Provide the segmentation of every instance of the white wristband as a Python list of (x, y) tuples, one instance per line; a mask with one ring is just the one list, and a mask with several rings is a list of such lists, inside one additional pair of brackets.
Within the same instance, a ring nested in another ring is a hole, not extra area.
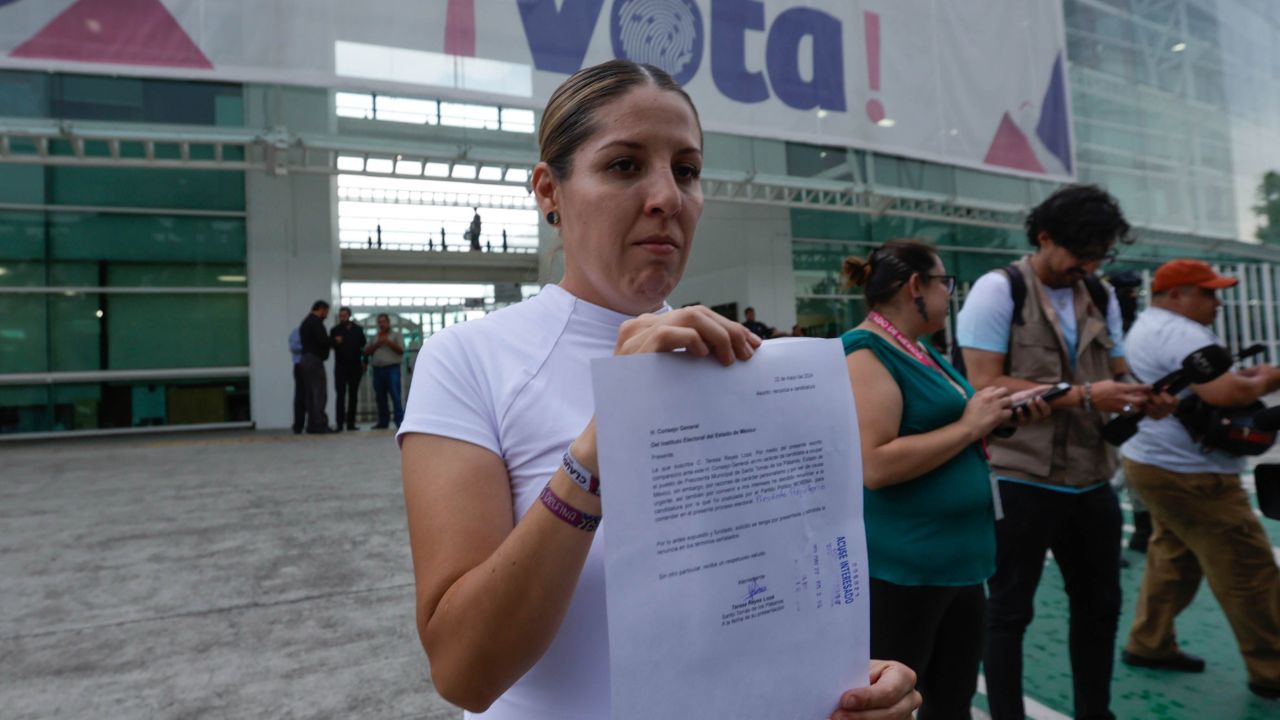
[(597, 496), (600, 495), (599, 479), (583, 466), (572, 454), (567, 448), (563, 457), (563, 467), (567, 475), (583, 490)]

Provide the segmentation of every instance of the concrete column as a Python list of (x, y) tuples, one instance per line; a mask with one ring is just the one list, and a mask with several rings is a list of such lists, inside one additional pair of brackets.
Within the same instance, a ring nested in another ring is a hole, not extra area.
[[(335, 305), (330, 317), (336, 317), (340, 268), (337, 233), (335, 177), (320, 175), (276, 177), (250, 172), (246, 184), (247, 199), (248, 269), (251, 373), (250, 382), (251, 416), (260, 429), (290, 428), (292, 421), (293, 378), (286, 338), (298, 326), (316, 299), (323, 299)], [(333, 409), (334, 395), (331, 382), (329, 387), (330, 423), (334, 423)]]
[(796, 307), (789, 210), (785, 208), (726, 202), (707, 202), (697, 231), (691, 256), (682, 281), (668, 300), (674, 308), (691, 302), (711, 306), (737, 302), (739, 322), (744, 319), (742, 313), (748, 307), (754, 307), (758, 320), (785, 333), (789, 332), (796, 319)]
[[(260, 430), (291, 427), (293, 391), (292, 364), (287, 345), (288, 334), (301, 322), (315, 300), (323, 299), (334, 305), (330, 319), (336, 318), (341, 262), (338, 240), (336, 178), (325, 175), (272, 175), (259, 170), (246, 173), (247, 263), (249, 297), (250, 377), (251, 416)], [(334, 116), (330, 92), (296, 88), (254, 87), (246, 88), (246, 115), (249, 126), (267, 129), (285, 127), (296, 132), (333, 132)], [(335, 424), (332, 380), (328, 382), (330, 424)], [(331, 378), (332, 359), (326, 377)]]
[[(737, 302), (739, 322), (746, 307), (755, 307), (758, 320), (786, 334), (796, 321), (795, 279), (793, 267), (790, 212), (787, 208), (710, 200), (705, 205), (695, 238), (692, 254), (683, 279), (668, 301), (674, 307), (696, 302), (711, 306)], [(708, 133), (705, 138), (704, 154), (710, 167), (778, 175), (787, 175), (786, 144), (778, 141)]]

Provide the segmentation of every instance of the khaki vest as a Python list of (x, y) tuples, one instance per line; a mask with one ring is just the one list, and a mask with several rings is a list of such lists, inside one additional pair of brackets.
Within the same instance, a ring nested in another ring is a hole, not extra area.
[[(1066, 381), (1075, 385), (1112, 379), (1110, 351), (1114, 344), (1109, 335), (1103, 313), (1093, 303), (1082, 280), (1073, 287), (1078, 334), (1076, 365), (1074, 371), (1068, 361), (1066, 345), (1057, 322), (1056, 313), (1027, 257), (1015, 263), (1026, 282), (1027, 293), (1023, 309), (1024, 324), (1012, 324), (1004, 371), (1009, 376), (1046, 384)], [(1116, 469), (1116, 450), (1101, 437), (1104, 414), (1071, 408), (1055, 410), (1050, 418), (1021, 427), (1008, 439), (990, 438), (991, 467), (999, 475), (1051, 484), (1082, 487), (1110, 480)]]

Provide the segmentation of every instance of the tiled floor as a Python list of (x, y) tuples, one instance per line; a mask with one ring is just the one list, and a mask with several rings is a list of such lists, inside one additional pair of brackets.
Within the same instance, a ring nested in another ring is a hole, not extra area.
[(0, 447), (0, 715), (8, 720), (35, 718), (459, 718), (461, 713), (435, 695), (414, 627), (412, 582), (397, 451), (389, 432), (316, 437), (270, 434), (153, 440), (117, 440)]

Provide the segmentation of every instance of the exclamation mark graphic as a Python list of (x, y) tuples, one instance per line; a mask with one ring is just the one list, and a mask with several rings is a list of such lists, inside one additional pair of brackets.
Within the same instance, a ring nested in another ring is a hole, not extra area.
[(460, 56), (474, 57), (476, 52), (476, 32), (474, 0), (448, 0), (446, 15), (445, 42), (445, 53)]
[[(870, 89), (874, 92), (880, 91), (881, 66), (880, 59), (881, 42), (879, 13), (864, 12), (864, 24), (865, 32), (868, 76)], [(873, 97), (866, 102), (866, 110), (868, 118), (874, 123), (878, 123), (886, 117), (886, 111), (881, 101)]]

